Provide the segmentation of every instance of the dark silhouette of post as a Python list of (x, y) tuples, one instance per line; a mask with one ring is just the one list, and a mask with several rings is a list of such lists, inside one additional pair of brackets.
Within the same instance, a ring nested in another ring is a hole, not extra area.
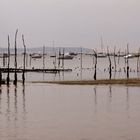
[(9, 34), (8, 37), (8, 68), (7, 81), (7, 85), (9, 85), (10, 79), (10, 73), (9, 69), (10, 65), (10, 43)]
[(115, 73), (117, 68), (116, 61), (116, 47), (114, 47), (114, 63)]
[[(129, 58), (128, 57), (126, 58), (127, 70), (127, 78), (129, 78)], [(129, 54), (129, 44), (127, 44), (127, 56)]]
[(137, 72), (139, 72), (140, 62), (140, 48), (139, 48), (137, 61)]
[(82, 79), (82, 74), (83, 64), (82, 60), (83, 62), (82, 57), (83, 51), (81, 46), (80, 58), (80, 64), (81, 76), (81, 81)]
[(93, 50), (95, 58), (94, 71), (94, 80), (98, 79), (97, 78), (97, 54), (95, 50)]
[(24, 39), (24, 35), (22, 35), (22, 39), (24, 48), (24, 52), (23, 65), (23, 69), (22, 80), (23, 86), (25, 83), (25, 72), (26, 58), (26, 47)]
[(64, 58), (65, 52), (65, 48), (63, 48), (63, 53), (62, 64), (63, 70), (64, 68)]
[(17, 39), (17, 36), (18, 30), (17, 28), (15, 35), (15, 69), (14, 80), (13, 84), (14, 82), (14, 85), (17, 85), (17, 41), (16, 43)]
[(43, 46), (43, 70), (45, 67), (45, 46)]
[(60, 61), (61, 53), (61, 49), (59, 47), (59, 54), (58, 59), (59, 57), (58, 62), (58, 69), (60, 69)]
[(112, 75), (112, 67), (111, 60), (109, 52), (109, 49), (107, 47), (107, 54), (109, 61), (109, 79), (111, 79)]

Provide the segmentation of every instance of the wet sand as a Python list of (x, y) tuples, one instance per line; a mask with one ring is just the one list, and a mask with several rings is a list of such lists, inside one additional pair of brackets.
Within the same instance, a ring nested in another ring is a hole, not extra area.
[(99, 80), (81, 80), (65, 81), (41, 81), (37, 82), (37, 81), (33, 83), (45, 83), (58, 84), (73, 85), (127, 85), (140, 86), (140, 79), (138, 78), (133, 78), (131, 79), (117, 79), (105, 80), (107, 79)]

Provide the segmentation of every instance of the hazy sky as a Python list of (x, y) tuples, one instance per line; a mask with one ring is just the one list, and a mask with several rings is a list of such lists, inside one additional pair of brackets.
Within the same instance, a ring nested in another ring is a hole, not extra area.
[(13, 46), (14, 35), (17, 28), (19, 29), (18, 40), (20, 46), (21, 42), (21, 34), (24, 34), (25, 36), (26, 43), (28, 47), (48, 46), (52, 46), (53, 39), (56, 47), (78, 47), (80, 46), (90, 48), (100, 48), (100, 39), (102, 35), (104, 47), (109, 46), (110, 48), (116, 46), (120, 48), (125, 47), (128, 41), (131, 49), (136, 49), (140, 47), (140, 0), (0, 0), (0, 46), (5, 47), (7, 44), (7, 35), (10, 34), (11, 41)]

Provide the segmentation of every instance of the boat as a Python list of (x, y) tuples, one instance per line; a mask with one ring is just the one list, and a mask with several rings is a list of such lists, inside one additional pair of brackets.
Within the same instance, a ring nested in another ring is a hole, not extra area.
[(68, 54), (70, 53), (66, 53), (66, 54), (59, 56), (58, 59), (73, 59), (74, 57), (75, 56)]
[(132, 54), (128, 54), (124, 56), (125, 59), (132, 58), (136, 57), (136, 55)]
[(107, 54), (105, 53), (99, 52), (101, 53), (97, 53), (97, 57), (102, 58), (107, 57)]
[(42, 58), (42, 55), (37, 53), (33, 53), (32, 55), (31, 53), (31, 57), (35, 59), (39, 59)]

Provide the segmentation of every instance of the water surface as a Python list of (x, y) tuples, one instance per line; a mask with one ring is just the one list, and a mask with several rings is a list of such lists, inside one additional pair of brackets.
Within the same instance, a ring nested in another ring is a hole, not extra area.
[(0, 89), (0, 140), (39, 140), (43, 139), (52, 140), (139, 140), (140, 138), (140, 96), (139, 87), (113, 86), (74, 86), (66, 85), (40, 84), (26, 83), (24, 88), (19, 82), (17, 87), (11, 85), (8, 88), (6, 85), (2, 85)]

